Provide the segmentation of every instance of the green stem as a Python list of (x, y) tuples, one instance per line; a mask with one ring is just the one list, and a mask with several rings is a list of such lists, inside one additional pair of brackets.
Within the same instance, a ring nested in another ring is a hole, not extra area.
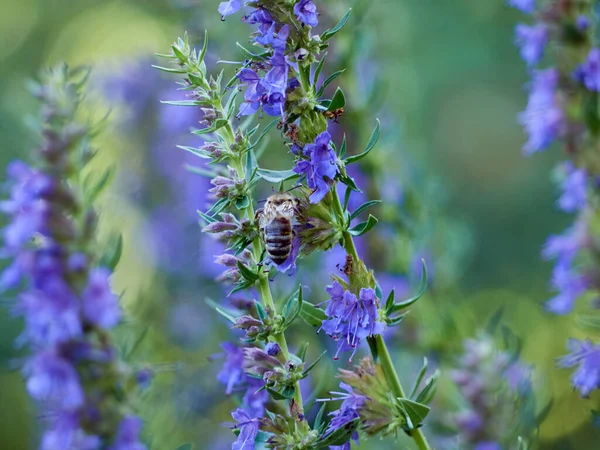
[[(389, 386), (393, 394), (397, 398), (406, 398), (406, 396), (386, 345), (381, 335), (375, 335), (376, 351), (379, 361)], [(343, 233), (343, 246), (347, 253), (353, 257), (355, 261), (360, 261), (354, 244), (352, 235), (345, 230)], [(419, 450), (431, 450), (421, 429), (417, 428), (408, 433), (415, 442)], [(339, 223), (343, 224), (346, 219), (339, 197), (335, 188), (330, 191), (333, 196), (333, 204), (334, 212)], [(375, 353), (372, 358), (375, 360)]]
[[(406, 396), (397, 373), (394, 366), (389, 352), (382, 335), (376, 335), (375, 337), (376, 347), (380, 363), (389, 386), (393, 394), (397, 398), (406, 398)], [(408, 433), (416, 443), (419, 450), (430, 450), (428, 443), (420, 428), (416, 428)]]

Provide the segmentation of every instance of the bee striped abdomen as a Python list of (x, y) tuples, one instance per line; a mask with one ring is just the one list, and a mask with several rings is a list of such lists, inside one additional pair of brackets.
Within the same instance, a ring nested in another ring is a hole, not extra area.
[(265, 227), (264, 232), (266, 248), (268, 255), (275, 264), (282, 264), (290, 254), (293, 236), (291, 221), (284, 217), (276, 217)]

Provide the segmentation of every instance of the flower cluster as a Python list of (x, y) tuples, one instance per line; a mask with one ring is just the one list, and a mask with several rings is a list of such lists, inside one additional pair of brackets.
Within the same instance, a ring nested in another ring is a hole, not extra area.
[(574, 339), (570, 339), (567, 346), (571, 354), (560, 359), (558, 364), (562, 367), (571, 368), (569, 367), (579, 366), (572, 376), (572, 385), (581, 392), (582, 396), (587, 397), (594, 390), (600, 388), (600, 370), (597, 368), (600, 367), (600, 346), (595, 345), (589, 340), (581, 341)]
[(334, 359), (337, 359), (340, 351), (352, 351), (351, 360), (360, 344), (361, 340), (367, 337), (382, 333), (385, 327), (380, 318), (378, 301), (375, 291), (369, 288), (360, 290), (358, 297), (350, 291), (345, 289), (337, 280), (325, 289), (331, 298), (325, 311), (328, 319), (323, 321), (322, 328), (326, 333), (337, 341), (338, 347)]
[(461, 409), (445, 418), (446, 424), (459, 432), (459, 442), (467, 448), (482, 449), (501, 449), (515, 440), (518, 432), (517, 427), (520, 425), (514, 411), (519, 411), (518, 403), (520, 398), (525, 399), (530, 385), (530, 370), (517, 360), (515, 362), (508, 353), (499, 351), (495, 347), (493, 340), (489, 335), (483, 334), (474, 339), (470, 339), (464, 342), (464, 351), (451, 375), (452, 380), (459, 389), (463, 403)]
[(122, 450), (146, 448), (139, 442), (140, 420), (127, 413), (124, 403), (129, 385), (135, 386), (135, 373), (121, 365), (107, 332), (121, 320), (121, 312), (117, 296), (112, 292), (109, 281), (111, 270), (97, 265), (93, 236), (96, 218), (91, 202), (103, 186), (97, 186), (92, 190), (83, 189), (79, 171), (94, 154), (89, 142), (90, 128), (77, 122), (76, 113), (81, 99), (84, 74), (63, 68), (49, 72), (43, 84), (34, 86), (34, 94), (43, 103), (42, 118), (43, 142), (33, 159), (37, 165), (33, 167), (17, 160), (9, 165), (10, 198), (0, 204), (1, 210), (10, 217), (10, 223), (3, 231), (3, 254), (14, 260), (2, 274), (0, 284), (2, 290), (21, 289), (14, 311), (24, 319), (25, 329), (19, 343), (29, 344), (32, 354), (23, 367), (29, 394), (45, 408), (50, 424), (43, 437), (41, 447), (45, 450), (73, 448)]
[[(206, 44), (200, 53), (190, 48), (187, 39), (179, 39), (166, 57), (173, 67), (157, 67), (165, 72), (183, 74), (182, 89), (188, 92), (188, 100), (170, 102), (178, 105), (199, 106), (208, 118), (203, 129), (194, 132), (205, 137), (202, 147), (182, 147), (211, 163), (207, 174), (212, 180), (215, 203), (199, 215), (205, 224), (203, 231), (216, 235), (229, 248), (216, 257), (216, 262), (228, 268), (220, 279), (235, 284), (231, 293), (256, 289), (259, 297), (244, 314), (216, 305), (215, 310), (232, 323), (232, 328), (245, 331), (241, 346), (228, 343), (223, 345), (226, 355), (225, 364), (218, 377), (229, 393), (244, 392), (240, 407), (232, 414), (237, 423), (233, 428), (239, 432), (233, 449), (252, 450), (259, 441), (275, 449), (333, 447), (347, 447), (355, 429), (347, 434), (346, 413), (334, 414), (331, 424), (307, 423), (299, 381), (308, 376), (320, 359), (307, 365), (306, 345), (299, 345), (297, 353), (291, 353), (284, 331), (298, 318), (332, 336), (339, 343), (335, 359), (341, 351), (352, 350), (354, 355), (363, 339), (387, 355), (385, 370), (371, 363), (369, 380), (376, 380), (379, 407), (367, 432), (387, 434), (401, 427), (425, 448), (425, 440), (419, 427), (430, 408), (412, 401), (421, 414), (417, 417), (406, 417), (407, 404), (401, 387), (394, 386), (393, 397), (386, 380), (387, 376), (398, 379), (381, 335), (385, 324), (396, 324), (402, 320), (402, 314), (391, 317), (416, 301), (420, 295), (404, 303), (395, 303), (393, 292), (388, 299), (384, 309), (380, 307), (381, 293), (373, 274), (359, 258), (352, 238), (366, 233), (378, 223), (371, 214), (367, 221), (351, 226), (352, 221), (377, 202), (366, 202), (357, 207), (351, 200), (351, 193), (360, 191), (347, 167), (365, 157), (374, 148), (379, 136), (379, 121), (363, 152), (346, 157), (347, 146), (345, 140), (337, 147), (328, 128), (329, 120), (337, 120), (343, 114), (346, 98), (339, 87), (329, 99), (326, 88), (342, 71), (332, 74), (322, 84), (319, 78), (327, 57), (320, 54), (348, 20), (349, 13), (342, 17), (337, 25), (319, 35), (311, 35), (311, 28), (318, 25), (318, 16), (314, 2), (305, 0), (271, 0), (263, 2), (231, 0), (218, 5), (223, 19), (246, 6), (252, 8), (242, 20), (256, 28), (250, 39), (255, 50), (240, 47), (247, 59), (223, 89), (221, 75), (216, 79), (208, 74), (204, 60)], [(290, 275), (298, 257), (317, 250), (327, 250), (341, 243), (346, 253), (344, 272), (349, 282), (337, 281), (328, 290), (332, 298), (325, 312), (304, 298), (302, 285), (287, 298), (277, 301), (271, 290), (272, 275), (277, 271)], [(293, 170), (271, 170), (260, 166), (255, 148), (275, 123), (284, 141), (283, 145), (294, 157)], [(264, 209), (255, 210), (254, 190), (260, 181), (279, 186), (280, 192), (266, 200)], [(260, 111), (277, 118), (259, 132), (260, 125), (250, 129), (251, 120), (235, 121), (235, 117), (249, 116)], [(237, 82), (246, 89), (236, 116), (236, 92), (228, 89)], [(348, 186), (343, 205), (338, 196), (337, 182)], [(283, 192), (289, 180), (297, 181), (294, 195)]]
[[(522, 152), (528, 155), (544, 150), (559, 139), (564, 143), (566, 161), (557, 170), (562, 192), (556, 205), (564, 212), (576, 215), (573, 225), (563, 233), (549, 238), (542, 252), (544, 258), (555, 260), (551, 283), (557, 294), (546, 303), (546, 310), (558, 314), (566, 314), (572, 312), (579, 297), (592, 290), (597, 297), (598, 269), (595, 255), (598, 250), (593, 230), (598, 212), (597, 201), (597, 144), (600, 131), (600, 117), (595, 106), (600, 88), (600, 49), (594, 46), (595, 29), (592, 25), (593, 6), (586, 2), (542, 2), (513, 0), (510, 4), (535, 18), (534, 25), (518, 25), (516, 29), (516, 41), (532, 75), (527, 106), (519, 118), (528, 137)], [(550, 44), (556, 49), (553, 60), (544, 57), (545, 49)], [(581, 388), (582, 395), (590, 393)]]

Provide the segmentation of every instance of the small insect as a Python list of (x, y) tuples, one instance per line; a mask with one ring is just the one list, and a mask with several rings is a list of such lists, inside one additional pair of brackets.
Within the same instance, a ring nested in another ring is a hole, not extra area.
[(285, 192), (272, 195), (266, 200), (264, 208), (257, 211), (255, 216), (258, 222), (260, 232), (266, 247), (266, 252), (274, 264), (279, 265), (285, 262), (291, 251), (294, 236), (293, 223), (297, 213), (298, 200), (294, 198), (291, 194)]
[(344, 108), (343, 107), (337, 109), (333, 111), (327, 111), (323, 112), (324, 116), (328, 119), (332, 120), (337, 123), (338, 123), (338, 118), (342, 116), (344, 112)]

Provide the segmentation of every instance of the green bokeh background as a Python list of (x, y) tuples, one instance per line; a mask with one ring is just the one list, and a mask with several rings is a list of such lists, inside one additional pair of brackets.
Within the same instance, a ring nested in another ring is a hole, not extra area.
[[(381, 0), (374, 3), (360, 25), (371, 40), (378, 72), (384, 81), (386, 107), (399, 130), (398, 147), (420, 165), (424, 183), (430, 177), (442, 183), (446, 215), (465, 224), (469, 234), (470, 250), (452, 295), (436, 300), (444, 303), (443, 313), (456, 315), (463, 327), (455, 340), (471, 335), (497, 308), (504, 306), (506, 324), (524, 340), (523, 358), (541, 372), (537, 388), (554, 400), (554, 408), (541, 430), (541, 449), (598, 449), (598, 436), (590, 427), (590, 409), (600, 409), (600, 395), (584, 401), (568, 385), (569, 372), (554, 368), (554, 360), (563, 354), (567, 337), (585, 337), (590, 334), (576, 327), (576, 318), (545, 315), (540, 304), (550, 295), (546, 289), (551, 266), (540, 259), (539, 251), (547, 235), (564, 230), (570, 218), (557, 212), (553, 204), (556, 194), (549, 175), (554, 163), (560, 159), (559, 147), (529, 159), (520, 154), (523, 138), (515, 117), (525, 103), (526, 71), (513, 44), (512, 29), (521, 16), (499, 0)], [(222, 25), (216, 12), (217, 0), (154, 1), (150, 0), (0, 0), (0, 169), (13, 157), (25, 157), (35, 143), (23, 119), (36, 111), (36, 102), (26, 93), (25, 80), (34, 77), (43, 68), (66, 60), (70, 65), (87, 64), (117, 73), (126, 62), (150, 57), (154, 52), (164, 51), (185, 28), (208, 29), (212, 37), (211, 50), (226, 59), (234, 59), (233, 42), (245, 40), (246, 29), (233, 20)], [(4, 308), (0, 315), (0, 448), (14, 450), (35, 448), (34, 409), (27, 399), (20, 374), (13, 370), (18, 353), (12, 344), (21, 327)], [(142, 297), (155, 271), (152, 260), (143, 259), (127, 240), (142, 219), (136, 205), (111, 194), (111, 205), (117, 213), (105, 216), (106, 227), (119, 226), (126, 236), (126, 253), (115, 279), (120, 287), (128, 287), (127, 309), (142, 308), (135, 297)], [(227, 404), (216, 413), (208, 411), (195, 423), (187, 423), (186, 437), (192, 436), (202, 450), (203, 436), (213, 436), (227, 416)], [(130, 148), (110, 132), (100, 140), (109, 160), (124, 158)], [(317, 1), (319, 8), (331, 7), (342, 13), (347, 3), (341, 0)], [(220, 340), (205, 340), (201, 354), (211, 354)], [(166, 345), (163, 352), (172, 352), (167, 361), (177, 360), (178, 350)], [(424, 328), (431, 322), (421, 312), (418, 318)], [(379, 448), (378, 442), (371, 442), (367, 448)], [(353, 39), (342, 34), (339, 41)], [(159, 420), (150, 426), (160, 428)]]

